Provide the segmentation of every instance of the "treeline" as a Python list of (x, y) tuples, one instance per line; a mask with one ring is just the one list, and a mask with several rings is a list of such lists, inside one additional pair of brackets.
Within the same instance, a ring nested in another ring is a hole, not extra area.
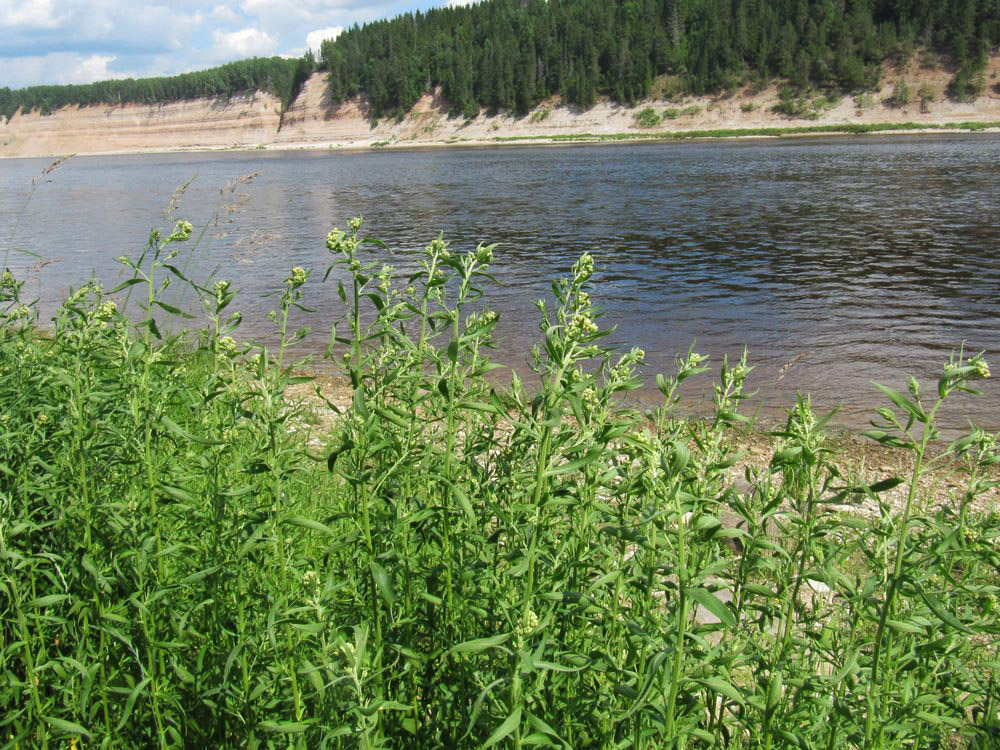
[[(876, 87), (886, 59), (904, 60), (918, 48), (934, 51), (956, 67), (949, 94), (960, 99), (979, 94), (987, 54), (1000, 43), (1000, 0), (488, 0), (471, 6), (433, 9), (348, 29), (335, 40), (322, 43), (319, 67), (326, 69), (335, 101), (365, 92), (376, 117), (407, 112), (422, 94), (438, 85), (456, 113), (471, 117), (481, 109), (525, 112), (555, 93), (566, 102), (589, 108), (601, 94), (629, 104), (652, 95), (698, 94), (729, 88), (749, 80), (787, 79), (794, 87), (813, 85), (855, 92)], [(311, 52), (301, 58), (253, 58), (202, 71), (166, 77), (114, 80), (82, 85), (37, 86), (16, 90), (0, 87), (0, 116), (10, 118), (19, 108), (47, 113), (66, 105), (137, 103), (147, 104), (260, 90), (276, 95), (286, 108), (318, 64)]]
[[(1000, 0), (487, 0), (479, 4), (413, 13), (352, 28), (321, 47), (321, 66), (328, 71), (334, 99), (366, 93), (376, 116), (405, 112), (431, 87), (438, 86), (456, 111), (472, 117), (482, 108), (523, 112), (557, 92), (567, 102), (588, 108), (600, 94), (629, 104), (655, 93), (702, 93), (724, 89), (753, 78), (784, 77), (796, 86), (817, 85), (852, 91), (875, 87), (886, 59), (906, 57), (919, 47), (940, 53), (958, 68), (950, 93), (959, 98), (974, 94), (988, 51), (1000, 44)], [(653, 83), (663, 74), (671, 74), (656, 92)]]
[(44, 85), (15, 90), (0, 87), (0, 115), (9, 120), (20, 108), (26, 112), (36, 110), (46, 114), (67, 105), (115, 104), (124, 103), (151, 104), (201, 97), (225, 96), (254, 91), (263, 91), (277, 96), (285, 109), (294, 98), (303, 83), (316, 68), (316, 60), (310, 52), (297, 60), (278, 57), (248, 59), (201, 71), (163, 77), (111, 80), (79, 85)]

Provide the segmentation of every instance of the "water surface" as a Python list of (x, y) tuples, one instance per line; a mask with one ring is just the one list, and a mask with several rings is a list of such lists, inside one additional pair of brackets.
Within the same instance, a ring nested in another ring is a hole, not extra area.
[[(953, 347), (984, 351), (1000, 374), (1000, 136), (978, 134), (957, 136), (851, 137), (657, 144), (354, 152), (244, 152), (72, 158), (30, 190), (47, 160), (10, 160), (0, 163), (0, 251), (9, 244), (31, 250), (49, 263), (14, 253), (9, 265), (23, 273), (31, 270), (29, 289), (39, 296), (43, 317), (49, 317), (68, 289), (93, 274), (111, 284), (121, 276), (114, 257), (139, 250), (152, 226), (168, 226), (162, 214), (177, 186), (193, 178), (175, 214), (209, 227), (192, 270), (203, 275), (216, 269), (242, 289), (238, 304), (246, 316), (243, 335), (267, 340), (273, 291), (294, 265), (324, 270), (328, 259), (323, 240), (330, 227), (363, 213), (367, 228), (396, 251), (391, 262), (408, 269), (439, 230), (459, 250), (498, 241), (495, 270), (503, 286), (490, 292), (490, 304), (502, 314), (498, 359), (519, 369), (538, 334), (534, 300), (549, 294), (549, 280), (586, 250), (596, 258), (598, 293), (618, 342), (646, 349), (650, 373), (668, 370), (693, 341), (716, 361), (749, 348), (758, 403), (772, 417), (793, 401), (796, 389), (811, 393), (823, 408), (842, 403), (838, 423), (863, 428), (879, 398), (870, 380), (903, 386), (905, 373), (935, 379)], [(964, 399), (950, 411), (954, 425), (969, 415), (991, 430), (1000, 428), (1000, 389), (994, 379), (979, 400)], [(332, 287), (309, 284), (310, 301), (319, 309), (310, 322), (322, 330), (343, 312)], [(252, 181), (225, 190), (237, 177), (254, 174)], [(316, 351), (326, 342), (322, 331), (315, 338)]]

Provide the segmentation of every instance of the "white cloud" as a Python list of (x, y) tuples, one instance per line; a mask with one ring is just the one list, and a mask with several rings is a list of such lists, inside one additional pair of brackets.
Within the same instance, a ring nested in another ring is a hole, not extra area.
[(129, 76), (166, 75), (200, 69), (256, 55), (286, 54), (297, 57), (354, 24), (392, 17), (403, 12), (445, 4), (447, 0), (209, 0), (0, 0), (0, 86), (16, 87), (117, 77), (127, 70)]
[(218, 30), (213, 31), (213, 51), (217, 57), (224, 59), (231, 59), (259, 55), (263, 55), (273, 52), (277, 44), (277, 40), (267, 33), (259, 29), (251, 27), (231, 32), (225, 32)]
[(333, 26), (311, 31), (306, 36), (306, 48), (318, 53), (322, 42), (329, 39), (334, 39), (340, 35), (343, 31), (343, 26)]
[(52, 0), (0, 0), (0, 28), (8, 28), (13, 29), (20, 28), (46, 29), (57, 28), (67, 17), (66, 13), (60, 16), (55, 13)]
[(213, 7), (208, 15), (214, 20), (226, 23), (235, 24), (241, 22), (241, 17), (229, 6), (220, 4)]
[(95, 54), (81, 60), (73, 67), (64, 79), (68, 83), (87, 83), (100, 80), (106, 80), (116, 77), (121, 77), (121, 74), (116, 74), (109, 70), (109, 65), (117, 59), (115, 55), (103, 55)]
[(54, 84), (82, 83), (141, 75), (142, 71), (131, 71), (113, 70), (112, 65), (119, 59), (114, 55), (84, 55), (62, 52), (45, 55), (10, 58), (0, 58), (0, 65), (4, 78), (3, 85), (30, 85), (39, 81)]

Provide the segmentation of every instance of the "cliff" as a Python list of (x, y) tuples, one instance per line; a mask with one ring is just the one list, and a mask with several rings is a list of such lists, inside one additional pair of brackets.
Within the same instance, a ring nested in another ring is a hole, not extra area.
[(47, 156), (52, 155), (245, 147), (252, 147), (272, 140), (280, 123), (280, 103), (276, 97), (258, 92), (253, 95), (186, 100), (154, 105), (101, 105), (64, 107), (49, 115), (16, 113), (7, 123), (0, 122), (0, 156)]
[[(562, 106), (556, 96), (523, 117), (481, 114), (472, 120), (448, 116), (448, 104), (437, 95), (425, 94), (405, 117), (375, 121), (363, 96), (344, 102), (332, 102), (324, 74), (313, 74), (282, 118), (278, 99), (266, 94), (214, 99), (197, 99), (158, 105), (110, 105), (63, 108), (51, 114), (16, 114), (9, 122), (0, 124), (0, 156), (44, 156), (69, 154), (240, 148), (328, 148), (492, 143), (505, 138), (544, 140), (553, 136), (596, 135), (630, 133), (646, 135), (699, 130), (775, 128), (820, 125), (903, 123), (940, 127), (963, 122), (1000, 122), (1000, 55), (988, 62), (985, 93), (973, 102), (953, 102), (944, 95), (951, 73), (943, 69), (922, 69), (915, 60), (901, 69), (887, 69), (879, 91), (856, 97), (801, 97), (788, 104), (789, 115), (773, 111), (781, 101), (776, 85), (759, 91), (748, 88), (722, 96), (688, 97), (673, 101), (648, 101), (631, 108), (603, 100), (587, 111)], [(899, 102), (897, 82), (905, 82), (911, 101)], [(654, 125), (638, 116), (645, 108), (652, 108)]]

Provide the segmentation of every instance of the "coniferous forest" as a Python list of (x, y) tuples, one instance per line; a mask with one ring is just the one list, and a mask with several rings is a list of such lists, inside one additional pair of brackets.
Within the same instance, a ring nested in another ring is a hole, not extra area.
[(22, 107), (25, 111), (37, 110), (45, 114), (67, 105), (116, 104), (153, 104), (202, 97), (227, 96), (254, 91), (261, 91), (275, 95), (286, 108), (315, 67), (313, 54), (308, 54), (301, 58), (293, 59), (278, 57), (249, 59), (230, 63), (206, 70), (172, 76), (111, 80), (79, 85), (44, 85), (15, 90), (0, 87), (0, 116), (9, 119)]
[(438, 8), (354, 27), (322, 45), (319, 62), (310, 53), (301, 59), (255, 58), (199, 72), (167, 77), (105, 81), (87, 85), (38, 86), (17, 90), (0, 88), (0, 115), (9, 118), (20, 108), (48, 112), (66, 104), (153, 103), (202, 96), (230, 95), (254, 89), (273, 93), (287, 107), (307, 77), (318, 68), (327, 70), (335, 101), (366, 93), (375, 117), (407, 112), (422, 94), (438, 86), (456, 114), (472, 117), (482, 108), (523, 113), (551, 95), (560, 94), (564, 102), (587, 108), (603, 95), (628, 104), (652, 95), (705, 94), (748, 82), (782, 78), (795, 87), (817, 86), (857, 92), (877, 86), (883, 62), (904, 60), (919, 50), (930, 51), (955, 70), (948, 94), (960, 100), (980, 93), (986, 56), (1000, 44), (1000, 0), (487, 0), (466, 7)]
[(376, 114), (406, 112), (426, 89), (439, 85), (456, 112), (474, 116), (479, 107), (524, 112), (550, 95), (561, 94), (563, 101), (588, 108), (600, 94), (630, 104), (651, 94), (655, 77), (674, 73), (676, 91), (701, 94), (729, 87), (752, 78), (786, 77), (795, 86), (817, 85), (857, 91), (875, 86), (885, 60), (907, 56), (919, 47), (939, 53), (957, 69), (950, 94), (960, 97), (971, 95), (988, 52), (1000, 43), (1000, 0), (555, 0), (491, 0), (470, 6), (436, 9), (352, 28), (322, 47), (321, 62), (329, 71), (333, 95), (339, 98), (365, 91)]

